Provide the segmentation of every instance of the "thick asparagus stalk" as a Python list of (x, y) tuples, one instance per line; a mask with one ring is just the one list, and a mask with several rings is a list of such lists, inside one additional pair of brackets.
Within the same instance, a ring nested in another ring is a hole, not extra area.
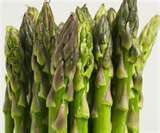
[(134, 85), (131, 91), (131, 95), (129, 103), (129, 109), (127, 125), (128, 129), (128, 133), (139, 133), (139, 113), (142, 106), (143, 95), (142, 92), (142, 76), (144, 67), (150, 54), (151, 54), (152, 48), (156, 39), (157, 34), (160, 26), (160, 16), (156, 15), (158, 16), (154, 16), (144, 28), (141, 33), (139, 39), (138, 48), (140, 52), (140, 54), (135, 65), (135, 72), (133, 76), (133, 85)]
[(6, 39), (5, 50), (6, 60), (7, 78), (8, 82), (7, 85), (8, 86), (7, 90), (9, 97), (12, 102), (11, 109), (11, 115), (14, 121), (14, 127), (13, 132), (16, 133), (22, 133), (26, 131), (27, 130), (26, 126), (27, 102), (25, 94), (25, 82), (24, 63), (24, 53), (22, 48), (20, 44), (20, 39), (19, 41), (18, 34), (19, 34), (18, 30), (11, 26), (8, 26), (6, 29)]
[(137, 6), (137, 1), (135, 0), (123, 0), (122, 4), (117, 14), (115, 28), (114, 26), (113, 33), (114, 42), (113, 49), (113, 59), (115, 74), (112, 87), (113, 102), (112, 115), (112, 133), (123, 133), (127, 132), (126, 122), (127, 118), (127, 115), (129, 107), (130, 88), (130, 84), (132, 80), (133, 67), (138, 55), (138, 52), (135, 46), (136, 40), (136, 36), (138, 28)]
[(73, 99), (73, 91), (74, 93), (73, 86), (73, 80), (76, 68), (76, 65), (78, 57), (78, 50), (77, 41), (78, 33), (77, 35), (78, 23), (75, 14), (71, 14), (70, 16), (60, 31), (57, 36), (56, 43), (56, 47), (55, 52), (52, 56), (52, 63), (53, 67), (52, 68), (54, 72), (52, 86), (47, 99), (47, 104), (49, 107), (50, 117), (49, 115), (51, 130), (50, 128), (49, 133), (67, 133), (67, 125), (68, 107), (68, 103), (72, 101)]
[(6, 75), (6, 88), (5, 97), (5, 101), (3, 109), (3, 111), (5, 115), (4, 118), (5, 116), (5, 133), (13, 133), (14, 126), (14, 122), (12, 117), (11, 116), (11, 110), (12, 102), (10, 97), (9, 99), (9, 92), (11, 89), (10, 83)]
[(25, 132), (29, 132), (31, 124), (30, 126), (31, 121), (30, 114), (31, 96), (32, 90), (31, 92), (33, 81), (33, 74), (31, 66), (31, 61), (32, 49), (34, 41), (35, 27), (38, 15), (38, 10), (36, 8), (32, 7), (28, 7), (28, 8), (25, 14), (24, 15), (21, 26), (20, 25), (19, 36), (21, 45), (23, 49), (25, 58), (24, 57), (25, 74), (26, 79), (25, 80), (25, 85), (26, 89), (25, 91), (25, 95), (27, 98), (28, 107), (26, 109), (28, 118), (27, 116), (26, 120), (27, 118), (27, 122), (25, 123), (27, 127), (27, 131)]
[(113, 76), (113, 67), (111, 59), (112, 53), (112, 38), (109, 25), (107, 18), (107, 12), (104, 5), (102, 5), (98, 11), (101, 11), (102, 13), (97, 12), (97, 14), (95, 18), (94, 35), (94, 50), (95, 60), (96, 68), (95, 66), (96, 71), (94, 74), (96, 77), (94, 83), (95, 81), (94, 101), (92, 113), (93, 121), (93, 133), (111, 133), (111, 113), (112, 99), (110, 87), (111, 83), (111, 79)]
[(39, 133), (43, 133), (48, 131), (48, 110), (46, 106), (46, 100), (49, 90), (51, 87), (51, 80), (50, 65), (51, 55), (53, 50), (55, 46), (54, 45), (56, 31), (56, 27), (51, 9), (48, 2), (44, 2), (43, 5), (42, 9), (38, 17), (36, 25), (34, 42), (32, 58), (32, 69), (34, 73), (34, 81), (32, 89), (33, 96), (32, 98), (31, 109), (32, 119), (31, 128), (30, 132), (33, 133), (37, 132)]
[(79, 53), (79, 57), (78, 62), (76, 67), (76, 71), (74, 81), (74, 88), (75, 92), (73, 104), (72, 110), (73, 108), (73, 117), (71, 131), (73, 133), (87, 133), (88, 131), (88, 120), (90, 115), (89, 113), (89, 109), (87, 101), (87, 93), (89, 89), (89, 79), (91, 75), (93, 68), (93, 64), (94, 60), (92, 52), (93, 46), (92, 33), (92, 29), (90, 23), (86, 14), (82, 8), (77, 7), (76, 11), (76, 15), (78, 19), (78, 39)]

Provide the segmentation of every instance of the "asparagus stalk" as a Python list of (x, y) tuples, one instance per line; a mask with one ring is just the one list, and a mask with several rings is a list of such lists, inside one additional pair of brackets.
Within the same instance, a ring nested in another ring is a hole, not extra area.
[(32, 89), (32, 93), (33, 97), (32, 98), (31, 109), (32, 119), (31, 128), (30, 132), (33, 133), (37, 132), (40, 133), (48, 132), (48, 110), (46, 106), (46, 100), (49, 90), (51, 87), (51, 78), (50, 65), (51, 55), (54, 48), (56, 29), (57, 29), (51, 9), (48, 2), (44, 2), (43, 5), (42, 9), (38, 17), (35, 30), (35, 35), (33, 48), (32, 61), (32, 69), (34, 73), (34, 81)]
[(13, 118), (14, 122), (14, 127), (13, 132), (16, 133), (22, 133), (26, 131), (27, 130), (26, 126), (27, 102), (25, 94), (25, 82), (24, 63), (24, 53), (22, 48), (20, 44), (20, 41), (18, 37), (18, 30), (11, 26), (7, 26), (6, 31), (6, 39), (5, 50), (6, 60), (7, 78), (7, 82), (8, 80), (7, 86), (8, 86), (7, 90), (9, 97), (10, 100), (12, 101), (11, 106), (11, 117)]
[(86, 14), (82, 8), (77, 7), (76, 11), (76, 15), (78, 19), (78, 39), (79, 53), (79, 57), (78, 62), (76, 67), (76, 71), (74, 81), (74, 90), (75, 92), (73, 104), (72, 109), (73, 107), (73, 118), (71, 128), (71, 132), (74, 133), (87, 133), (88, 131), (88, 120), (90, 115), (89, 113), (89, 109), (87, 101), (87, 93), (89, 89), (89, 79), (91, 75), (93, 68), (93, 64), (94, 60), (92, 52), (93, 46), (92, 33), (92, 29), (89, 21)]
[(27, 102), (28, 104), (26, 109), (27, 113), (27, 122), (25, 123), (27, 127), (27, 131), (25, 132), (29, 132), (31, 124), (30, 126), (31, 121), (30, 114), (31, 96), (32, 90), (31, 92), (33, 81), (33, 74), (31, 66), (31, 61), (32, 49), (34, 41), (34, 37), (35, 27), (38, 15), (38, 10), (36, 8), (32, 7), (28, 7), (28, 8), (25, 14), (24, 15), (21, 26), (20, 25), (19, 36), (21, 45), (23, 49), (25, 58), (24, 57), (25, 74), (26, 79), (25, 82), (26, 91), (25, 89), (25, 95), (27, 98)]
[(132, 80), (133, 67), (136, 61), (138, 54), (138, 52), (136, 46), (135, 47), (136, 42), (136, 38), (138, 27), (137, 6), (137, 1), (135, 0), (123, 0), (123, 1), (119, 10), (117, 14), (115, 28), (114, 26), (113, 33), (114, 42), (113, 49), (113, 59), (115, 74), (113, 81), (112, 90), (113, 99), (112, 116), (112, 133), (123, 133), (127, 132), (126, 119), (127, 121), (127, 115), (129, 107), (129, 101), (131, 86), (130, 84)]
[(5, 115), (5, 133), (13, 133), (14, 126), (14, 122), (12, 117), (11, 116), (11, 110), (12, 102), (10, 97), (9, 99), (9, 92), (11, 89), (10, 83), (6, 75), (6, 85), (5, 100), (3, 110), (3, 111)]
[[(94, 42), (94, 48), (95, 62), (96, 66), (95, 69), (96, 69), (94, 74), (96, 77), (94, 83), (95, 81), (94, 101), (92, 113), (93, 121), (93, 133), (111, 133), (111, 113), (112, 99), (110, 87), (111, 83), (111, 79), (113, 76), (113, 68), (111, 59), (112, 53), (112, 38), (110, 30), (109, 23), (107, 17), (107, 12), (104, 5), (102, 5), (98, 11), (96, 16), (95, 19), (94, 34), (93, 32)], [(98, 12), (101, 11), (102, 13)]]
[[(94, 90), (94, 86), (93, 81), (94, 83), (94, 77), (93, 79), (94, 75), (93, 77), (94, 74), (92, 74), (89, 80), (89, 90), (87, 94), (87, 100), (90, 112), (91, 113), (92, 108), (93, 104), (92, 100), (93, 102)], [(93, 20), (91, 15), (85, 3), (82, 8), (81, 8), (85, 14), (87, 19), (88, 19), (88, 23), (89, 22), (92, 29), (91, 29), (93, 33), (94, 24), (94, 20)], [(93, 128), (91, 127), (93, 127), (92, 123), (93, 125), (92, 120), (92, 118), (90, 117), (88, 121), (88, 132), (92, 132)]]
[(142, 93), (142, 76), (144, 67), (150, 54), (151, 54), (152, 48), (156, 39), (157, 34), (160, 26), (160, 16), (157, 15), (153, 17), (152, 18), (149, 22), (144, 28), (141, 33), (138, 40), (139, 40), (138, 46), (137, 46), (140, 52), (140, 54), (135, 65), (135, 72), (133, 75), (133, 85), (134, 85), (131, 91), (131, 95), (129, 103), (129, 108), (127, 124), (128, 129), (128, 133), (139, 133), (139, 114), (140, 110), (142, 107), (143, 94)]
[(52, 68), (54, 72), (52, 86), (47, 99), (47, 104), (49, 107), (49, 111), (51, 115), (49, 116), (51, 129), (50, 128), (49, 133), (67, 133), (67, 129), (68, 103), (72, 101), (73, 99), (73, 80), (76, 68), (76, 64), (78, 57), (77, 36), (78, 38), (77, 31), (78, 27), (76, 26), (78, 25), (76, 16), (72, 13), (60, 31), (57, 36), (56, 43), (56, 47), (55, 52), (52, 56), (52, 63), (53, 67)]

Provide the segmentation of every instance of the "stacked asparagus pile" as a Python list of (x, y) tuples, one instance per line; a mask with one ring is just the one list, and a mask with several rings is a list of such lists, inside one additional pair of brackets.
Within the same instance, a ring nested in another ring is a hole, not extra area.
[(4, 108), (5, 120), (5, 133), (79, 133), (139, 133), (139, 113), (142, 106), (143, 98), (142, 89), (143, 69), (150, 54), (160, 26), (160, 15), (154, 16), (146, 25), (139, 36), (137, 36), (139, 24), (137, 8), (137, 0), (123, 0), (119, 10), (117, 12), (112, 8), (108, 9), (102, 3), (93, 20), (86, 6), (76, 8), (75, 12), (72, 12), (66, 22), (56, 25), (49, 2), (44, 2), (40, 13), (35, 7), (29, 7), (25, 13), (19, 30), (11, 26), (7, 26), (6, 31), (5, 51), (6, 59), (6, 88)]

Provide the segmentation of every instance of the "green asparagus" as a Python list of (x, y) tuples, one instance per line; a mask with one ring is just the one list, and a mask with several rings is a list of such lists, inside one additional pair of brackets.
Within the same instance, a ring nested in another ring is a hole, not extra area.
[(133, 75), (133, 86), (131, 90), (131, 94), (132, 94), (130, 98), (129, 105), (128, 119), (127, 121), (128, 133), (139, 133), (139, 114), (140, 110), (142, 107), (143, 100), (142, 87), (142, 76), (144, 67), (150, 54), (151, 54), (152, 48), (156, 39), (157, 34), (160, 26), (160, 16), (156, 15), (158, 16), (154, 16), (144, 28), (141, 33), (138, 39), (139, 41), (138, 46), (137, 46), (140, 52), (140, 54), (135, 65), (135, 72)]
[(44, 0), (40, 14), (36, 8), (28, 6), (23, 18), (19, 30), (10, 25), (6, 27), (5, 47), (6, 67), (6, 73), (5, 77), (6, 83), (5, 99), (3, 108), (5, 124), (5, 133), (95, 133), (140, 133), (139, 122), (140, 112), (143, 102), (143, 73), (144, 67), (150, 55), (160, 27), (160, 15), (155, 15), (146, 25), (138, 37), (137, 34), (139, 26), (139, 21), (137, 7), (137, 0), (123, 0), (123, 1), (117, 13), (113, 8), (106, 9), (104, 4), (101, 5), (93, 19), (85, 3), (81, 8), (77, 7), (74, 13), (72, 12), (64, 24), (62, 21), (57, 27), (50, 5), (50, 1)]
[(78, 62), (76, 67), (76, 71), (74, 79), (74, 90), (75, 92), (73, 104), (73, 117), (72, 122), (71, 133), (87, 133), (88, 131), (88, 120), (90, 115), (87, 100), (87, 93), (89, 89), (89, 79), (92, 73), (94, 60), (92, 52), (93, 47), (92, 30), (91, 26), (85, 11), (81, 8), (77, 7), (76, 11), (76, 15), (78, 19), (78, 39), (79, 57)]
[(119, 10), (117, 14), (116, 21), (113, 31), (114, 44), (113, 47), (113, 59), (114, 69), (115, 73), (112, 86), (113, 103), (112, 112), (112, 133), (126, 133), (127, 131), (126, 121), (127, 119), (127, 115), (129, 107), (129, 101), (131, 86), (130, 84), (132, 80), (133, 67), (136, 61), (138, 55), (138, 51), (135, 45), (137, 41), (136, 36), (137, 36), (138, 26), (137, 5), (137, 0), (123, 0), (123, 1)]
[(25, 85), (26, 89), (25, 91), (25, 95), (27, 98), (27, 107), (26, 109), (28, 114), (26, 115), (29, 116), (25, 119), (27, 119), (26, 127), (27, 125), (27, 131), (25, 132), (29, 132), (30, 130), (30, 122), (31, 124), (30, 112), (31, 96), (33, 80), (33, 74), (31, 66), (31, 61), (32, 49), (34, 41), (34, 37), (35, 27), (38, 15), (38, 10), (36, 8), (32, 7), (28, 7), (28, 8), (25, 14), (24, 15), (21, 26), (20, 25), (19, 35), (20, 43), (23, 49), (24, 53), (24, 64), (23, 64), (25, 67)]
[[(11, 111), (11, 115), (14, 121), (14, 127), (13, 132), (16, 133), (22, 133), (26, 131), (27, 129), (26, 125), (27, 110), (26, 112), (27, 106), (27, 102), (25, 94), (25, 76), (24, 69), (25, 69), (23, 64), (24, 62), (24, 52), (20, 44), (20, 41), (18, 37), (18, 30), (11, 26), (7, 26), (6, 31), (6, 39), (5, 50), (6, 60), (7, 78), (7, 91), (9, 100), (11, 100)], [(6, 105), (6, 108), (5, 106), (7, 113), (9, 110), (9, 105)], [(12, 121), (11, 120), (9, 115), (8, 121), (12, 125)], [(7, 107), (7, 106), (8, 106), (8, 110)]]
[[(98, 11), (95, 18), (95, 24), (93, 33), (94, 41), (94, 50), (93, 50), (95, 58), (95, 62), (96, 66), (94, 71), (97, 71), (94, 73), (95, 77), (96, 75), (94, 83), (95, 82), (94, 100), (92, 113), (93, 121), (93, 133), (111, 133), (111, 108), (112, 104), (111, 87), (111, 79), (113, 76), (113, 72), (112, 59), (111, 61), (112, 55), (112, 38), (108, 20), (107, 17), (107, 10), (106, 10), (104, 5), (102, 5)], [(102, 13), (98, 12), (101, 11)]]
[(52, 56), (52, 62), (54, 71), (52, 85), (50, 92), (47, 99), (47, 105), (49, 105), (52, 107), (49, 110), (51, 114), (49, 119), (52, 119), (51, 127), (52, 129), (48, 132), (51, 133), (67, 133), (67, 129), (68, 103), (72, 101), (73, 101), (73, 91), (74, 93), (73, 86), (73, 80), (76, 68), (76, 64), (78, 57), (77, 36), (78, 38), (77, 31), (77, 19), (75, 15), (76, 14), (71, 14), (67, 21), (65, 23), (57, 36), (56, 43), (56, 47), (55, 52)]
[[(43, 5), (41, 12), (39, 14), (36, 25), (35, 32), (35, 38), (33, 38), (34, 42), (33, 48), (32, 61), (31, 60), (32, 69), (34, 73), (34, 82), (32, 88), (32, 93), (33, 97), (32, 98), (31, 109), (32, 119), (31, 128), (30, 132), (33, 133), (37, 132), (39, 133), (43, 133), (48, 131), (48, 110), (46, 106), (46, 99), (49, 91), (51, 87), (51, 78), (50, 65), (51, 55), (53, 50), (55, 46), (55, 41), (56, 29), (57, 29), (51, 9), (48, 2), (44, 2)], [(51, 115), (50, 113), (49, 116)]]

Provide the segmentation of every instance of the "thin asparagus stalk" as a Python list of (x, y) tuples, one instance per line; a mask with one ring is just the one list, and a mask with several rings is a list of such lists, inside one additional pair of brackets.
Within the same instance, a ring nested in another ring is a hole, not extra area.
[[(93, 85), (94, 80), (93, 75), (95, 74), (92, 74), (89, 80), (89, 90), (87, 94), (87, 101), (89, 106), (90, 114), (92, 109), (93, 103), (92, 100), (93, 102), (94, 90), (94, 85), (93, 87), (94, 83)], [(93, 20), (91, 15), (85, 3), (82, 8), (81, 8), (85, 14), (87, 19), (88, 19), (88, 23), (89, 22), (92, 29), (91, 29), (93, 33), (94, 24), (94, 20)], [(92, 118), (90, 117), (88, 121), (88, 132), (92, 132), (93, 128), (92, 127)]]
[(95, 81), (94, 101), (92, 113), (93, 121), (93, 133), (111, 133), (111, 113), (112, 99), (110, 87), (111, 81), (112, 76), (113, 78), (113, 67), (111, 59), (112, 53), (112, 38), (107, 16), (107, 12), (104, 5), (102, 5), (98, 11), (101, 11), (102, 13), (97, 12), (97, 14), (95, 18), (95, 24), (93, 36), (94, 38), (94, 48), (95, 62), (96, 66), (95, 69), (96, 69), (94, 74), (96, 77), (94, 83)]
[(31, 60), (32, 69), (34, 73), (34, 82), (32, 88), (32, 93), (33, 97), (32, 98), (31, 109), (32, 119), (31, 128), (30, 132), (33, 133), (37, 132), (40, 133), (48, 132), (48, 110), (46, 106), (46, 100), (49, 90), (51, 87), (51, 78), (50, 65), (51, 55), (54, 48), (56, 29), (57, 29), (51, 9), (48, 2), (44, 2), (40, 13), (37, 20), (35, 31), (35, 35), (33, 48), (32, 61)]
[(38, 15), (38, 10), (36, 8), (32, 7), (28, 7), (28, 8), (25, 14), (24, 15), (21, 26), (20, 25), (19, 36), (21, 45), (23, 49), (25, 58), (24, 57), (25, 74), (26, 79), (25, 82), (26, 91), (25, 89), (25, 95), (27, 98), (28, 107), (26, 109), (28, 118), (27, 116), (26, 120), (27, 122), (25, 123), (27, 127), (27, 131), (25, 132), (29, 132), (31, 124), (30, 126), (31, 121), (30, 114), (31, 96), (32, 90), (31, 92), (33, 81), (33, 74), (31, 66), (31, 61), (32, 49), (34, 41), (34, 39), (35, 27)]
[(133, 85), (134, 85), (131, 91), (131, 95), (132, 93), (129, 103), (129, 108), (127, 124), (128, 129), (128, 133), (139, 133), (139, 114), (140, 110), (142, 107), (143, 94), (142, 93), (142, 78), (143, 70), (148, 58), (151, 53), (152, 49), (153, 46), (157, 36), (158, 30), (160, 27), (160, 16), (157, 15), (153, 17), (152, 18), (147, 24), (142, 31), (139, 37), (139, 41), (138, 46), (137, 46), (140, 52), (140, 54), (135, 65), (135, 72), (133, 76)]
[(14, 122), (12, 117), (11, 116), (11, 110), (12, 102), (10, 97), (9, 99), (9, 90), (11, 90), (10, 82), (9, 81), (6, 75), (6, 85), (5, 100), (3, 110), (3, 111), (5, 115), (5, 133), (13, 133), (14, 126)]
[(78, 24), (76, 16), (72, 13), (60, 31), (57, 36), (56, 43), (56, 47), (55, 52), (52, 56), (52, 65), (53, 65), (52, 69), (54, 69), (53, 79), (52, 86), (47, 99), (47, 105), (49, 105), (49, 111), (51, 115), (49, 116), (51, 120), (51, 130), (49, 130), (49, 133), (67, 133), (67, 129), (68, 109), (68, 103), (72, 101), (73, 99), (73, 80), (76, 68), (76, 63), (78, 58), (78, 54), (77, 39), (78, 35), (77, 34)]
[(76, 15), (78, 19), (78, 39), (79, 53), (79, 57), (78, 62), (76, 67), (76, 71), (74, 81), (74, 89), (75, 93), (74, 98), (72, 109), (73, 109), (73, 116), (71, 128), (71, 133), (87, 133), (88, 131), (88, 120), (90, 115), (87, 100), (87, 94), (89, 90), (89, 79), (91, 75), (93, 68), (93, 64), (94, 60), (92, 52), (93, 47), (92, 32), (92, 28), (86, 14), (82, 8), (77, 7), (76, 11)]
[(126, 121), (127, 119), (127, 115), (129, 107), (129, 101), (131, 86), (130, 84), (132, 80), (133, 67), (136, 61), (138, 55), (138, 51), (135, 45), (136, 43), (136, 38), (138, 27), (137, 6), (137, 1), (135, 0), (123, 0), (123, 1), (119, 10), (117, 14), (115, 28), (114, 26), (113, 33), (114, 42), (113, 49), (113, 59), (115, 74), (113, 81), (112, 90), (113, 99), (112, 116), (112, 133), (126, 133), (127, 131)]
[(11, 109), (11, 115), (14, 121), (14, 127), (13, 132), (16, 133), (24, 133), (27, 129), (25, 124), (26, 122), (26, 116), (27, 102), (25, 94), (25, 84), (24, 65), (24, 53), (22, 48), (20, 44), (20, 39), (19, 41), (18, 34), (19, 34), (18, 30), (11, 26), (7, 26), (6, 31), (6, 42), (5, 46), (6, 64), (7, 75), (8, 85), (8, 89), (7, 89), (9, 97), (12, 102)]

